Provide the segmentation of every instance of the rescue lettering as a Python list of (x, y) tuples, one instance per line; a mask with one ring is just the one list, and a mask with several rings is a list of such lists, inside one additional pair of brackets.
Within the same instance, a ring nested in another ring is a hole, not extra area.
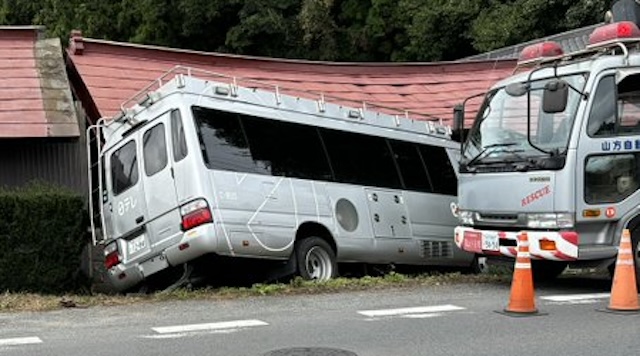
[(546, 186), (534, 192), (526, 197), (522, 199), (521, 203), (523, 207), (530, 204), (535, 201), (551, 193), (550, 185), (546, 185)]

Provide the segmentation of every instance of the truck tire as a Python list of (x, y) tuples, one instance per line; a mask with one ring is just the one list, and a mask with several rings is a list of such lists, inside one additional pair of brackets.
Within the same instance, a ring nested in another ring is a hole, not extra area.
[(337, 276), (337, 265), (335, 252), (327, 242), (319, 237), (312, 236), (303, 239), (296, 242), (295, 249), (298, 273), (304, 280), (326, 281)]
[[(633, 257), (635, 269), (636, 283), (638, 289), (640, 290), (640, 228), (636, 228), (638, 229), (633, 230), (631, 234), (631, 241)], [(615, 261), (613, 265), (615, 269)], [(613, 278), (613, 272), (612, 275)]]
[(563, 262), (553, 261), (535, 260), (531, 261), (533, 277), (535, 281), (542, 282), (554, 280), (556, 278), (566, 269), (567, 263)]
[(487, 259), (487, 257), (476, 255), (475, 255), (470, 266), (464, 269), (463, 268), (463, 273), (474, 274), (483, 274), (488, 273), (488, 268), (489, 270)]

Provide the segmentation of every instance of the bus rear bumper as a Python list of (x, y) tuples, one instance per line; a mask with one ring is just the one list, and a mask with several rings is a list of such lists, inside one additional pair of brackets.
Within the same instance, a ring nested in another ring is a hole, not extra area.
[(171, 266), (176, 266), (195, 259), (207, 253), (215, 252), (218, 246), (216, 237), (214, 224), (204, 224), (188, 231), (184, 233), (179, 241), (153, 257), (140, 261), (118, 264), (107, 271), (107, 277), (112, 288), (118, 291), (123, 291), (135, 286), (141, 282), (146, 278)]
[(217, 252), (217, 247), (218, 247), (216, 235), (215, 226), (213, 223), (208, 223), (189, 230), (184, 233), (181, 240), (177, 243), (166, 249), (164, 253), (170, 265), (176, 266), (190, 261), (210, 252)]
[(516, 232), (512, 231), (480, 230), (462, 226), (458, 226), (455, 230), (455, 243), (462, 250), (473, 253), (491, 256), (503, 256), (515, 258), (517, 254), (517, 236), (522, 232), (526, 232), (528, 237), (530, 254), (532, 259), (560, 261), (570, 262), (578, 260), (579, 256), (578, 254), (579, 236), (577, 232), (573, 231), (526, 231)]

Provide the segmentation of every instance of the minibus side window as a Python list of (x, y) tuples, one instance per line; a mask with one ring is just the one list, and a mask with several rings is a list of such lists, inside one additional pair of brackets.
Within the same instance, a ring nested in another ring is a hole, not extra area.
[(173, 110), (171, 113), (171, 131), (173, 151), (174, 162), (180, 161), (186, 157), (188, 153), (188, 151), (182, 118), (179, 110)]
[(110, 162), (111, 166), (112, 188), (114, 195), (117, 195), (125, 191), (137, 183), (139, 178), (137, 160), (135, 141), (132, 140), (117, 150), (112, 154)]
[(320, 132), (327, 149), (336, 178), (340, 182), (371, 186), (394, 188), (401, 188), (400, 177), (393, 161), (392, 155), (385, 138), (322, 128)]
[(147, 176), (151, 176), (159, 172), (166, 167), (168, 161), (165, 134), (164, 124), (158, 124), (144, 133), (143, 138), (143, 148), (145, 172)]
[(457, 195), (457, 178), (453, 167), (444, 148), (435, 146), (425, 145), (420, 145), (420, 152), (423, 160), (428, 172), (433, 188), (434, 193), (450, 195)]
[(412, 143), (393, 140), (390, 140), (391, 147), (396, 161), (401, 173), (404, 183), (405, 188), (409, 190), (413, 190), (425, 192), (432, 192), (431, 184), (416, 144)]

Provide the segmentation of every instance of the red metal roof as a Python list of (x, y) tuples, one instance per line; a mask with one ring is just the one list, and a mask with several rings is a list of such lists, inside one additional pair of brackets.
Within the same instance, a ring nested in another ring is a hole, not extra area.
[(30, 26), (21, 26), (17, 27), (0, 27), (0, 138), (74, 136), (79, 136), (78, 125), (72, 103), (62, 55), (62, 50), (59, 39), (49, 40), (39, 39), (42, 28)]
[[(358, 107), (363, 100), (371, 104), (409, 111), (416, 114), (416, 119), (434, 116), (449, 122), (452, 117), (453, 106), (467, 97), (487, 90), (490, 85), (512, 73), (515, 66), (515, 60), (502, 60), (426, 63), (349, 63), (321, 62), (254, 57), (192, 51), (83, 38), (76, 32), (71, 39), (68, 54), (86, 88), (91, 107), (84, 107), (93, 116), (114, 116), (123, 102), (176, 65), (198, 68), (222, 74), (271, 83), (287, 88), (322, 92), (331, 101)], [(469, 102), (467, 114), (475, 113), (480, 103), (480, 99)]]

